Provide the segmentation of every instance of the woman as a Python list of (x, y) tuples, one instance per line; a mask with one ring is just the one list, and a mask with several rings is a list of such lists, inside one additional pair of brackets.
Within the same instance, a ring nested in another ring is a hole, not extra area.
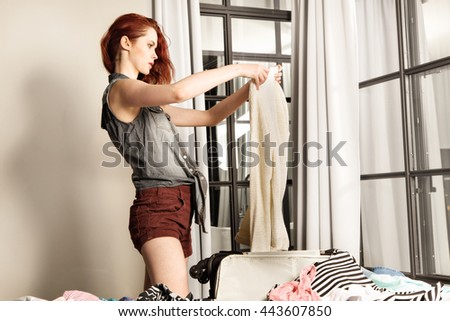
[[(197, 73), (172, 84), (174, 69), (169, 57), (168, 44), (156, 20), (136, 14), (126, 14), (117, 18), (104, 35), (101, 41), (103, 63), (110, 74), (110, 82), (103, 95), (102, 128), (106, 129), (112, 141), (133, 169), (132, 179), (136, 190), (136, 198), (131, 206), (129, 229), (134, 246), (142, 254), (146, 267), (146, 278), (144, 289), (156, 284), (164, 284), (173, 292), (184, 298), (189, 294), (188, 284), (187, 259), (192, 253), (190, 229), (193, 213), (197, 222), (203, 226), (204, 201), (206, 196), (207, 185), (203, 176), (196, 168), (195, 163), (180, 146), (175, 126), (214, 126), (230, 115), (247, 100), (250, 82), (212, 108), (206, 111), (179, 108), (169, 105), (190, 99), (236, 77), (249, 77), (258, 87), (266, 81), (269, 69), (257, 64), (230, 65)], [(280, 82), (281, 71), (275, 77)]]

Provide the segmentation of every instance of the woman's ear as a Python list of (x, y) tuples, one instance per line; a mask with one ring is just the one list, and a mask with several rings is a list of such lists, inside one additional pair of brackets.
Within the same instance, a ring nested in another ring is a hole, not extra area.
[(130, 39), (126, 36), (122, 36), (120, 42), (121, 47), (126, 50), (127, 50), (131, 48), (131, 43)]

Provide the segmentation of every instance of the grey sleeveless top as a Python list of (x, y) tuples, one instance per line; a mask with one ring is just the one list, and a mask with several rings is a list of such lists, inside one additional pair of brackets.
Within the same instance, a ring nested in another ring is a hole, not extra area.
[(109, 83), (104, 92), (102, 102), (102, 110), (101, 127), (107, 131), (112, 142), (117, 149), (132, 169), (132, 181), (137, 191), (147, 188), (158, 187), (166, 187), (195, 184), (195, 203), (192, 207), (195, 212), (195, 222), (201, 225), (204, 232), (204, 208), (208, 185), (206, 180), (202, 173), (198, 171), (195, 161), (189, 156), (184, 148), (180, 146), (179, 135), (169, 116), (159, 106), (147, 107), (142, 107), (138, 116), (130, 123), (123, 122), (116, 118), (109, 107), (108, 100), (109, 92), (114, 83), (121, 79), (129, 79), (124, 74), (114, 73), (109, 76)]

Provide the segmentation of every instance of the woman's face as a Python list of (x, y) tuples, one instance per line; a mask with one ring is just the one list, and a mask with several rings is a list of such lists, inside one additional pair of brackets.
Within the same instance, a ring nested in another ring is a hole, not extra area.
[(148, 28), (145, 35), (135, 39), (132, 43), (130, 51), (130, 59), (137, 71), (147, 76), (153, 66), (154, 62), (158, 57), (155, 50), (157, 46), (158, 41), (158, 37), (156, 31), (152, 28)]

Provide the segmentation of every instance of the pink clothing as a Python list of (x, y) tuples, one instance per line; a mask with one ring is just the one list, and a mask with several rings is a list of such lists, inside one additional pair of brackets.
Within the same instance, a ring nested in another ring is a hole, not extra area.
[(292, 281), (274, 287), (268, 294), (268, 299), (271, 301), (320, 301), (321, 299), (319, 295), (315, 291), (311, 289), (311, 284), (314, 279), (316, 272), (315, 265), (310, 265), (302, 270), (299, 277)]
[(67, 301), (100, 301), (100, 298), (94, 295), (87, 292), (80, 291), (76, 290), (72, 290), (74, 291), (65, 291), (63, 295), (63, 298)]

